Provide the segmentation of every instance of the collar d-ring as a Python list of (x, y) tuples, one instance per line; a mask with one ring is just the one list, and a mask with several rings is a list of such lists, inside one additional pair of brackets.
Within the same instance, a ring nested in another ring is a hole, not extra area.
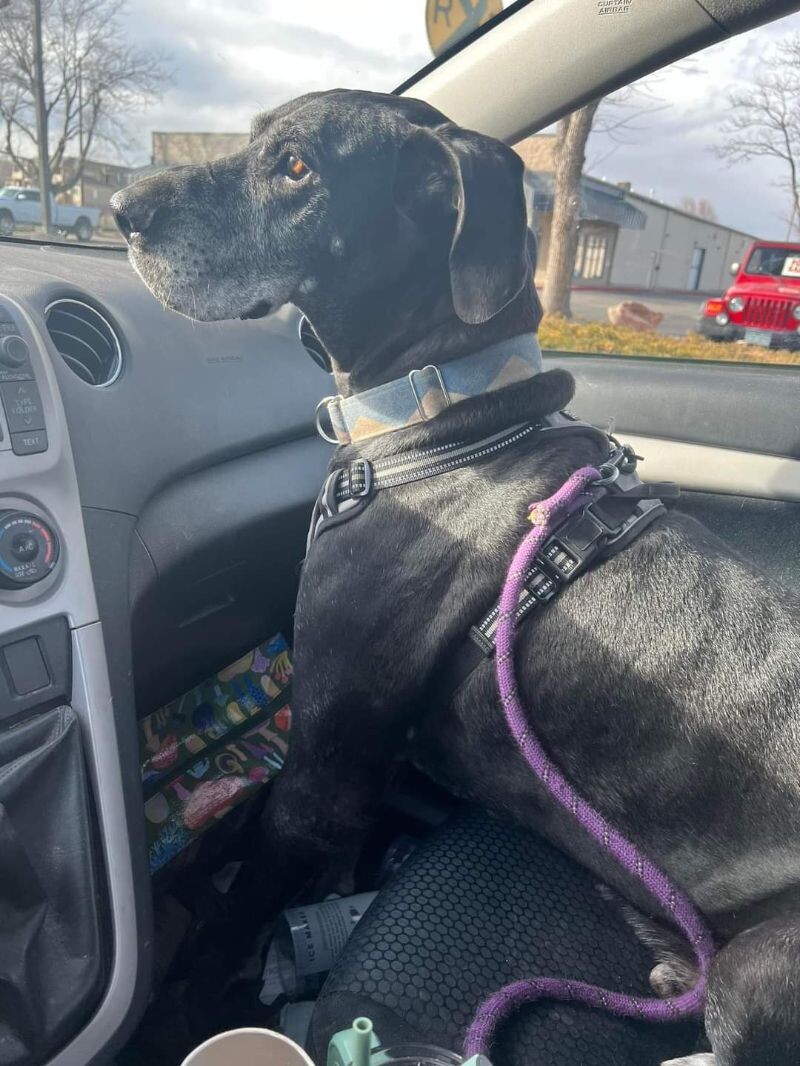
[(334, 435), (330, 435), (322, 425), (322, 419), (323, 413), (327, 414), (330, 403), (336, 399), (335, 395), (321, 398), (315, 409), (315, 428), (322, 439), (331, 444), (340, 444), (338, 438)]

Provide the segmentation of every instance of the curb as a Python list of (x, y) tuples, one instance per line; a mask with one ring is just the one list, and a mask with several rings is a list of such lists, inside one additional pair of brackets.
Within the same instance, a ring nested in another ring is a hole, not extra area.
[[(570, 286), (570, 292), (590, 292), (639, 296), (641, 299), (662, 297), (673, 298), (696, 298), (700, 301), (720, 295), (718, 291), (700, 290), (656, 289), (646, 289), (630, 286), (614, 286), (574, 284)], [(544, 285), (536, 283), (537, 292), (543, 291)]]

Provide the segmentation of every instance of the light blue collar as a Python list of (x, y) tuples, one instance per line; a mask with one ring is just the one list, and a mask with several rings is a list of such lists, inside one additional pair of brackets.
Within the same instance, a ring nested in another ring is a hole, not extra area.
[[(448, 407), (470, 398), (530, 379), (542, 371), (542, 356), (537, 337), (533, 334), (523, 334), (438, 366), (428, 365), (411, 371), (408, 375), (346, 398), (339, 396), (329, 397), (320, 402), (317, 412), (317, 427), (322, 435), (333, 443), (346, 444), (362, 440), (434, 418)], [(334, 436), (330, 437), (319, 424), (323, 412), (327, 412)]]

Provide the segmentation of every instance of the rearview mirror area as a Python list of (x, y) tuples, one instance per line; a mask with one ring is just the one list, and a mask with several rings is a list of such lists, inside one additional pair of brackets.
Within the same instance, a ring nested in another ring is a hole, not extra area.
[(730, 271), (731, 275), (735, 275), (739, 272), (741, 264), (738, 262), (733, 262), (730, 267)]

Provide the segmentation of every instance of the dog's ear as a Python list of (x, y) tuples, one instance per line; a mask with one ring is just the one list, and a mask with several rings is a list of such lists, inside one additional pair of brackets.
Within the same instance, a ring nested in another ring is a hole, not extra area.
[(435, 128), (416, 128), (402, 145), (398, 156), (394, 194), (400, 209), (423, 226), (444, 210), (454, 215), (454, 227), (449, 259), (452, 295), (456, 314), (467, 324), (485, 323), (512, 301), (529, 278), (530, 266), (527, 250), (527, 221), (522, 179), (523, 162), (515, 152), (497, 140), (449, 123)]

